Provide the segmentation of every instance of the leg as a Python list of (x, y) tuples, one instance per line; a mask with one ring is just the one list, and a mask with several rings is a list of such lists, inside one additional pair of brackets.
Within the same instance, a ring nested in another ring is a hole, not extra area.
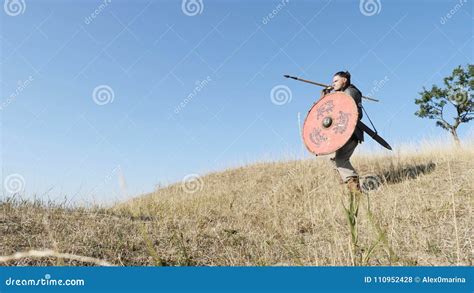
[(358, 144), (358, 141), (355, 139), (350, 139), (344, 146), (337, 151), (334, 160), (336, 168), (343, 182), (346, 183), (352, 178), (358, 178), (358, 175), (354, 168), (350, 162), (350, 158)]

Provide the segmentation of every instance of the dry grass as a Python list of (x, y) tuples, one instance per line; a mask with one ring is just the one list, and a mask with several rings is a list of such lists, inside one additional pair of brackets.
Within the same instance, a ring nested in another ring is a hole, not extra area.
[[(418, 153), (399, 153), (392, 156), (358, 156), (353, 163), (361, 172), (384, 175), (387, 181), (381, 188), (362, 197), (357, 219), (357, 237), (360, 259), (351, 248), (351, 233), (343, 205), (347, 206), (348, 194), (338, 183), (326, 160), (322, 159), (276, 163), (261, 163), (203, 176), (199, 190), (193, 193), (185, 193), (182, 184), (176, 184), (110, 208), (65, 208), (58, 205), (9, 199), (0, 203), (0, 254), (5, 255), (32, 249), (49, 249), (66, 254), (82, 255), (107, 261), (116, 265), (205, 265), (228, 266), (309, 265), (313, 266), (356, 265), (458, 265), (471, 266), (473, 258), (472, 214), (474, 187), (474, 150), (466, 149), (436, 148)], [(7, 261), (2, 265), (91, 265), (78, 259), (63, 259), (52, 256), (39, 259), (28, 257)], [(405, 171), (432, 162), (436, 167), (425, 174), (415, 173), (408, 179)], [(367, 209), (369, 201), (371, 214)]]

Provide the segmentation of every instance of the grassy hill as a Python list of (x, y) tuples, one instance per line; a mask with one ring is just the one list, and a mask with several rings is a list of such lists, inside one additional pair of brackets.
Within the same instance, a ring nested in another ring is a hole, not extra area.
[[(471, 145), (460, 149), (442, 148), (410, 153), (396, 153), (391, 156), (359, 156), (354, 159), (354, 164), (361, 174), (377, 174), (383, 183), (377, 190), (370, 191), (361, 200), (357, 223), (358, 239), (355, 251), (344, 206), (348, 206), (349, 197), (344, 187), (338, 184), (336, 177), (326, 159), (320, 158), (309, 160), (272, 163), (260, 163), (210, 174), (185, 184), (178, 183), (109, 208), (68, 208), (47, 203), (23, 201), (12, 198), (0, 202), (0, 255), (9, 255), (21, 251), (49, 249), (53, 251), (102, 259), (116, 265), (204, 265), (223, 266), (314, 265), (318, 266), (349, 265), (473, 265), (473, 239), (474, 149)], [(5, 265), (91, 265), (87, 260), (53, 257), (21, 257), (0, 264)]]

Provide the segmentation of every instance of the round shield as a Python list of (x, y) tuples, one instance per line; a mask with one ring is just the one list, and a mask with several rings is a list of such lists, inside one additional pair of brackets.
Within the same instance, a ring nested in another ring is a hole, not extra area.
[(344, 145), (351, 137), (355, 129), (358, 119), (358, 112), (357, 107), (353, 98), (341, 92), (335, 92), (326, 95), (316, 103), (312, 107), (309, 111), (304, 123), (302, 136), (307, 149), (311, 152), (317, 155), (324, 155), (332, 153), (336, 151)]

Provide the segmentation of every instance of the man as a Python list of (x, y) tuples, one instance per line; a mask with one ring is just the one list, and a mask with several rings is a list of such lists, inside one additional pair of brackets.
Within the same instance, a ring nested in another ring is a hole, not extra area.
[[(363, 131), (356, 127), (352, 136), (346, 144), (336, 151), (335, 157), (331, 159), (341, 178), (342, 183), (346, 183), (350, 192), (361, 192), (359, 181), (359, 176), (350, 162), (350, 158), (358, 144), (364, 140)], [(358, 120), (362, 119), (362, 94), (355, 86), (351, 84), (351, 74), (347, 71), (339, 71), (333, 77), (332, 86), (322, 90), (321, 98), (333, 90), (343, 92), (353, 98), (357, 106), (359, 115)]]

